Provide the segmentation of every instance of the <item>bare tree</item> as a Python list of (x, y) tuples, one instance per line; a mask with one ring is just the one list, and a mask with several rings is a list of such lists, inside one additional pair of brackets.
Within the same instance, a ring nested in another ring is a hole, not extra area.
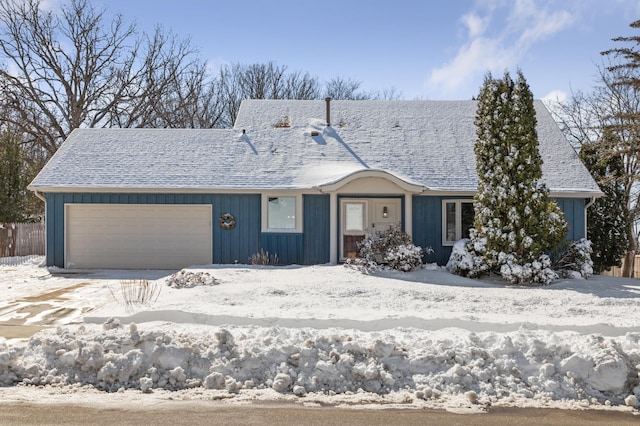
[(219, 72), (217, 84), (217, 91), (220, 97), (224, 112), (222, 121), (228, 126), (232, 126), (239, 110), (242, 99), (317, 99), (320, 92), (318, 80), (307, 73), (295, 72), (287, 72), (287, 67), (278, 65), (273, 62), (269, 62), (265, 64), (255, 64), (245, 65), (237, 63), (229, 66), (223, 66)]
[(115, 108), (109, 111), (105, 125), (122, 127), (185, 128), (212, 128), (221, 126), (222, 105), (217, 92), (215, 83), (208, 73), (206, 63), (194, 57), (196, 52), (191, 48), (189, 40), (178, 40), (174, 34), (164, 32), (161, 27), (157, 27), (153, 37), (143, 36), (142, 43), (144, 58), (136, 73), (124, 75), (121, 84), (127, 91)]
[[(57, 12), (44, 9), (40, 0), (0, 0), (0, 57), (2, 64), (0, 71), (0, 105), (6, 112), (2, 119), (25, 135), (24, 140), (45, 150), (49, 157), (72, 130), (79, 127), (100, 127), (116, 125), (121, 127), (184, 126), (197, 123), (201, 126), (212, 127), (216, 125), (216, 106), (210, 105), (210, 98), (194, 100), (199, 96), (211, 96), (202, 64), (191, 58), (195, 52), (188, 41), (182, 41), (158, 28), (152, 36), (139, 36), (134, 25), (126, 25), (121, 16), (106, 17), (103, 9), (97, 9), (86, 0), (72, 0)], [(182, 107), (187, 110), (175, 115)], [(175, 116), (180, 122), (173, 122)]]
[(365, 91), (359, 90), (362, 82), (351, 79), (338, 76), (335, 76), (325, 83), (324, 88), (324, 93), (323, 97), (329, 97), (333, 99), (348, 100), (399, 100), (403, 95), (394, 87), (389, 88), (381, 91)]
[(335, 76), (325, 83), (324, 97), (329, 97), (333, 99), (348, 100), (365, 100), (372, 99), (374, 96), (370, 93), (359, 91), (362, 82), (348, 78), (344, 78), (339, 76)]

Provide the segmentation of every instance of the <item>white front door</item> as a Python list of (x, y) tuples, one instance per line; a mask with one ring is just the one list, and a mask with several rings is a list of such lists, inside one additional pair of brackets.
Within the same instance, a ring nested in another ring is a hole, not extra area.
[(367, 237), (377, 232), (381, 232), (387, 229), (391, 226), (401, 224), (401, 199), (397, 198), (371, 198), (369, 199), (342, 199), (340, 204), (341, 224), (340, 255), (341, 260), (357, 256), (358, 252), (358, 243)]

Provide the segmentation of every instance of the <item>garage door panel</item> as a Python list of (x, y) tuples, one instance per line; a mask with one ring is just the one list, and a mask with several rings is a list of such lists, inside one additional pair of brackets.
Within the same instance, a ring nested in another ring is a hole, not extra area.
[(211, 205), (124, 205), (102, 204), (70, 204), (65, 207), (66, 223), (66, 266), (76, 268), (106, 268), (173, 269), (195, 264), (209, 264), (212, 258)]

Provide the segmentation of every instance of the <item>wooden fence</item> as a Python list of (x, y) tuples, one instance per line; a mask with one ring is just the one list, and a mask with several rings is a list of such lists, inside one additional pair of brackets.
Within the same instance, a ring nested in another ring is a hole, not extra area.
[[(624, 264), (624, 258), (623, 263), (621, 267), (613, 267), (608, 271), (603, 271), (602, 275), (617, 277), (622, 277), (622, 272)], [(634, 261), (634, 278), (640, 278), (640, 255), (636, 255)]]
[(18, 223), (16, 224), (0, 224), (0, 258), (36, 255), (45, 255), (45, 227), (44, 223)]

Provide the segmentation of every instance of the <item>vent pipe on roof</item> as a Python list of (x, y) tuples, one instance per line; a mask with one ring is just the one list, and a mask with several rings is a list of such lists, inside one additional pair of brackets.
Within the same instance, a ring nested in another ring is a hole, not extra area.
[(330, 97), (326, 97), (325, 99), (326, 103), (326, 125), (329, 126), (330, 126), (331, 121), (330, 120), (330, 103), (331, 99)]

